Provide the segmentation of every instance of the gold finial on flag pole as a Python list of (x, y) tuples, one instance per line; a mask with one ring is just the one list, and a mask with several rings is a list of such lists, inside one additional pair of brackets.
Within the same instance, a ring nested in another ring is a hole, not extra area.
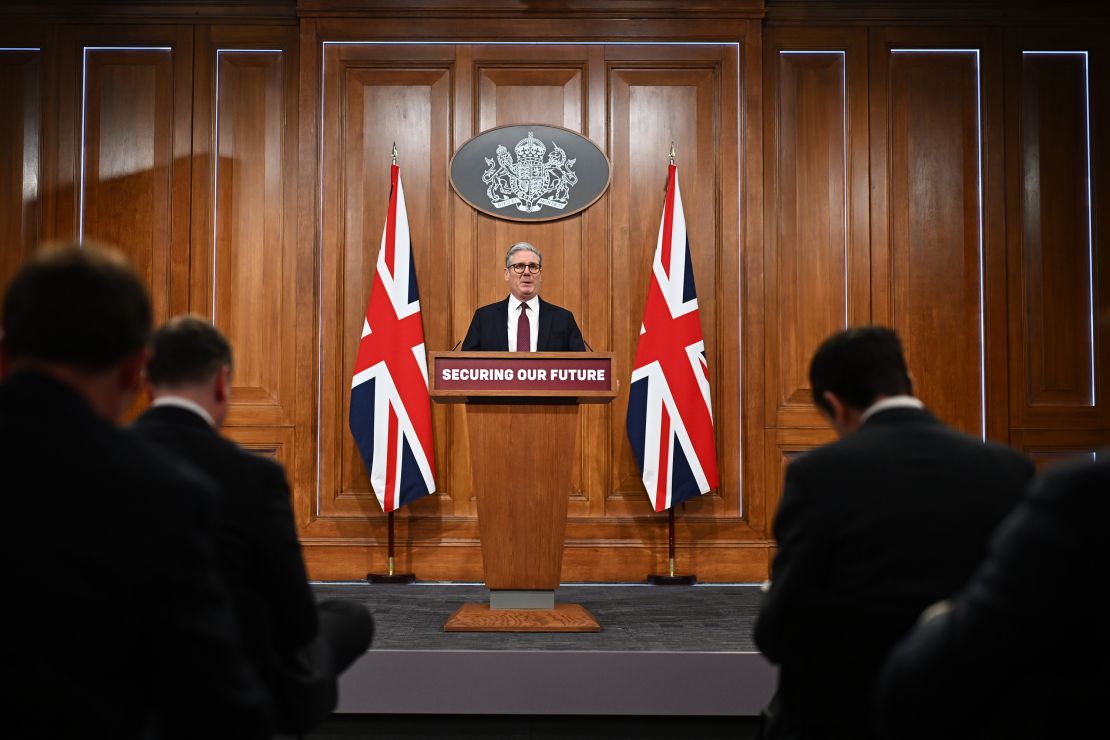
[[(393, 142), (392, 149), (392, 164), (395, 165), (397, 164), (397, 149), (396, 144), (397, 143)], [(672, 146), (672, 152), (673, 150), (673, 144)]]
[(676, 155), (674, 143), (672, 140), (671, 144), (669, 156), (669, 161), (671, 165), (675, 165), (675, 159)]

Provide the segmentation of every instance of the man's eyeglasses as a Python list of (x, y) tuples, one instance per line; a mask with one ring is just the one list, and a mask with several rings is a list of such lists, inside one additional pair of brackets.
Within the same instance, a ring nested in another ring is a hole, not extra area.
[(526, 268), (530, 274), (535, 274), (540, 272), (541, 266), (535, 263), (515, 263), (508, 266), (517, 274), (524, 274)]

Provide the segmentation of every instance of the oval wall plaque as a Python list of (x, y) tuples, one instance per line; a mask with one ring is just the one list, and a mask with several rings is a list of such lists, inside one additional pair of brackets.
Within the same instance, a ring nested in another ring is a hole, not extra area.
[(505, 125), (485, 131), (463, 144), (454, 155), (450, 165), (451, 183), (456, 192), (473, 207), (496, 218), (519, 221), (545, 221), (567, 217), (588, 208), (605, 192), (610, 180), (610, 163), (600, 148), (590, 140), (569, 129), (541, 124)]

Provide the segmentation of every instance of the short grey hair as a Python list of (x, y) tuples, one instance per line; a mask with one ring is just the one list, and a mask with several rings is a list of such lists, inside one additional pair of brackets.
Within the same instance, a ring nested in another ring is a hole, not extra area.
[(542, 255), (535, 246), (527, 242), (521, 241), (512, 245), (507, 252), (505, 258), (505, 266), (506, 270), (510, 266), (513, 255), (521, 251), (529, 251), (535, 254), (538, 260), (538, 264), (542, 265)]

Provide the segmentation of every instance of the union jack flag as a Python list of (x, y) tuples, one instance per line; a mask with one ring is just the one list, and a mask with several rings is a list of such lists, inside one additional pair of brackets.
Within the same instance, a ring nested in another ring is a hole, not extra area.
[(626, 429), (648, 494), (657, 512), (718, 487), (718, 472), (707, 365), (685, 222), (677, 178), (677, 165), (669, 166), (665, 203), (631, 381)]
[(367, 469), (377, 498), (386, 514), (435, 490), (431, 415), (426, 358), (417, 283), (404, 196), (397, 164), (392, 165), (389, 205), (352, 380), (349, 425)]

